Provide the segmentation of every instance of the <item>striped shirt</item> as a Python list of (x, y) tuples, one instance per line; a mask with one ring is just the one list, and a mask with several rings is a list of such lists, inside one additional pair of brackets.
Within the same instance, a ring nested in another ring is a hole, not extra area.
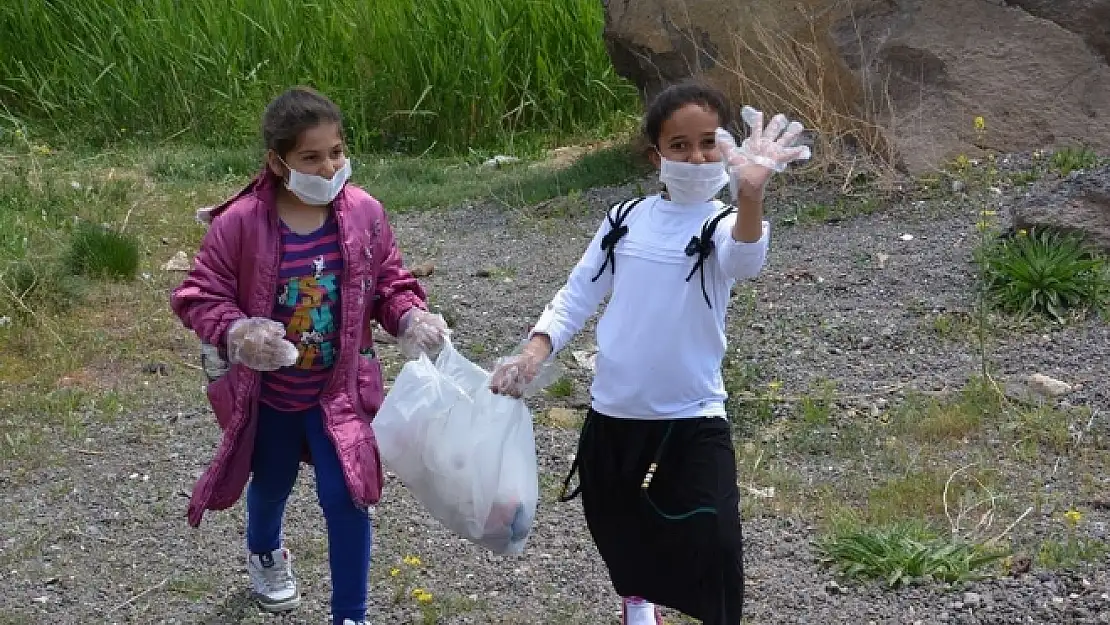
[(286, 338), (297, 346), (301, 356), (294, 366), (263, 374), (260, 401), (277, 410), (290, 412), (309, 409), (317, 403), (338, 352), (340, 301), (339, 285), (343, 264), (336, 219), (332, 213), (318, 231), (305, 235), (297, 234), (281, 223), (281, 241), (282, 249), (276, 305), (272, 318), (286, 326)]

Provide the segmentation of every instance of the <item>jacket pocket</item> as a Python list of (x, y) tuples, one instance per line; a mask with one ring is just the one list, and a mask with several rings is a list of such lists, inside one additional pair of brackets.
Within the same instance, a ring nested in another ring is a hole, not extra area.
[(221, 430), (226, 430), (233, 421), (234, 406), (235, 404), (232, 380), (234, 376), (230, 372), (222, 375), (209, 383), (206, 388), (207, 396)]
[(364, 434), (340, 449), (340, 460), (343, 465), (350, 492), (357, 505), (365, 507), (375, 505), (379, 502), (384, 485), (384, 475), (376, 441), (370, 424), (365, 424)]
[(381, 366), (372, 347), (361, 350), (358, 360), (356, 379), (356, 396), (358, 400), (358, 406), (363, 414), (368, 420), (372, 421), (380, 408), (384, 398), (384, 390)]

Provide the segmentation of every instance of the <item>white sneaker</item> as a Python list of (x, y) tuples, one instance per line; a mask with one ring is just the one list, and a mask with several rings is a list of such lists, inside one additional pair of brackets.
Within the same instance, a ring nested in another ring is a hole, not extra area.
[(279, 548), (269, 553), (248, 555), (248, 571), (253, 592), (263, 611), (270, 612), (282, 612), (292, 610), (300, 604), (299, 590), (292, 571), (291, 555), (287, 549)]
[(349, 619), (345, 619), (343, 623), (343, 625), (367, 625), (366, 621), (360, 621), (356, 623), (356, 622)]
[(622, 625), (662, 625), (663, 622), (660, 610), (653, 604), (642, 599), (628, 598), (622, 598)]

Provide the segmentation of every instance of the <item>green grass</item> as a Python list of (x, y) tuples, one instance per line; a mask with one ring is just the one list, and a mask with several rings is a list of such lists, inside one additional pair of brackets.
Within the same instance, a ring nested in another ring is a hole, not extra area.
[(553, 398), (560, 398), (564, 399), (573, 395), (575, 388), (574, 379), (568, 376), (563, 376), (549, 386), (546, 390), (547, 394)]
[(865, 195), (857, 198), (837, 198), (833, 203), (809, 202), (796, 206), (794, 214), (783, 218), (783, 224), (788, 225), (818, 225), (846, 220), (856, 217), (874, 214), (884, 206), (880, 198)]
[(354, 180), (384, 202), (388, 210), (398, 211), (449, 206), (470, 198), (487, 198), (507, 206), (519, 207), (534, 204), (548, 199), (584, 191), (594, 187), (628, 182), (646, 173), (646, 164), (635, 155), (626, 143), (590, 152), (563, 169), (541, 166), (532, 167), (526, 162), (505, 168), (484, 167), (474, 162), (455, 159), (385, 159), (365, 163), (354, 176)]
[(37, 313), (66, 312), (80, 302), (88, 285), (88, 278), (133, 279), (138, 273), (141, 253), (136, 237), (108, 224), (118, 221), (117, 214), (127, 211), (137, 187), (135, 180), (103, 179), (93, 182), (77, 180), (61, 168), (50, 175), (43, 172), (46, 162), (27, 155), (16, 158), (14, 167), (0, 167), (0, 316), (28, 317)]
[(261, 168), (262, 158), (260, 150), (242, 149), (223, 150), (196, 150), (160, 151), (156, 153), (148, 167), (148, 173), (153, 179), (164, 182), (202, 183), (207, 182), (244, 181), (259, 172)]
[[(387, 211), (394, 212), (448, 207), (466, 200), (480, 199), (514, 207), (522, 207), (553, 198), (576, 194), (595, 187), (624, 183), (644, 175), (648, 170), (648, 164), (635, 153), (626, 141), (591, 151), (564, 167), (554, 167), (541, 160), (525, 160), (508, 167), (487, 167), (477, 158), (443, 157), (416, 158), (396, 156), (353, 155), (352, 181), (382, 201)], [(261, 169), (261, 154), (252, 150), (220, 150), (196, 148), (159, 152), (146, 166), (147, 173), (155, 180), (185, 189), (212, 183), (231, 186), (244, 184)]]
[(823, 426), (829, 424), (835, 404), (835, 383), (827, 380), (818, 380), (816, 392), (803, 396), (799, 402), (797, 408), (799, 416), (805, 424), (813, 426)]
[(966, 340), (975, 337), (976, 328), (976, 320), (970, 313), (958, 312), (940, 312), (931, 317), (931, 321), (928, 325), (927, 329), (939, 338), (947, 340)]
[(1103, 540), (1082, 536), (1077, 536), (1072, 532), (1068, 537), (1063, 540), (1052, 538), (1045, 539), (1039, 547), (1036, 560), (1038, 565), (1051, 569), (1063, 569), (1076, 568), (1085, 563), (1095, 564), (1104, 557), (1110, 548)]
[(323, 3), (289, 0), (173, 1), (75, 0), (44, 2), (18, 0), (0, 4), (0, 111), (54, 128), (57, 134), (99, 144), (128, 140), (183, 138), (221, 146), (253, 143), (265, 103), (286, 87), (308, 83), (332, 97), (345, 112), (352, 145), (359, 153), (387, 149), (419, 154), (429, 149), (461, 153), (493, 145), (505, 150), (580, 133), (603, 136), (638, 106), (635, 89), (614, 73), (601, 37), (603, 6), (594, 0), (426, 0), (422, 2), (341, 0)]
[(955, 398), (942, 399), (911, 394), (893, 412), (894, 430), (903, 436), (908, 436), (919, 442), (935, 445), (952, 444), (959, 445), (968, 437), (977, 434), (981, 429), (983, 424), (1003, 414), (1002, 398), (989, 382), (978, 379), (971, 379)]
[(0, 271), (0, 314), (25, 319), (38, 311), (63, 312), (69, 311), (81, 301), (87, 288), (87, 281), (81, 277), (67, 274), (61, 267), (48, 265), (39, 267), (29, 260), (8, 261)]
[[(971, 505), (981, 495), (979, 483), (990, 486), (994, 476), (987, 471), (977, 471), (965, 477), (957, 476), (949, 485), (952, 469), (925, 469), (907, 473), (903, 475), (884, 479), (866, 494), (867, 505), (861, 516), (870, 523), (885, 525), (915, 520), (930, 527), (941, 527), (947, 525), (945, 514), (945, 496), (950, 506), (960, 508)], [(950, 491), (945, 493), (946, 483)]]
[(79, 211), (76, 191), (58, 184), (39, 185), (34, 183), (30, 172), (21, 167), (9, 172), (0, 169), (0, 316), (27, 317), (44, 308), (61, 311), (67, 310), (79, 297), (84, 287), (83, 280), (70, 272), (61, 255), (54, 252), (65, 248), (73, 230), (73, 218)]
[(925, 581), (956, 583), (980, 579), (990, 576), (982, 570), (999, 562), (1008, 555), (1006, 550), (962, 541), (941, 539), (924, 527), (915, 523), (901, 523), (885, 526), (847, 526), (819, 542), (818, 547), (822, 562), (830, 566), (840, 575), (850, 578), (871, 578), (884, 580), (891, 587), (904, 586)]

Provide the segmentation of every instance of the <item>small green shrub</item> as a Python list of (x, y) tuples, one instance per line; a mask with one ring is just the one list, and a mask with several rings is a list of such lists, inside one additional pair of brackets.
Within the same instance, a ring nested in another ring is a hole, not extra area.
[(916, 524), (900, 524), (886, 527), (863, 527), (845, 528), (820, 541), (817, 546), (822, 562), (844, 577), (882, 579), (892, 588), (924, 581), (938, 581), (948, 583), (958, 583), (991, 577), (980, 570), (1007, 557), (1007, 550), (963, 541), (939, 539), (926, 529)]
[(823, 426), (829, 424), (836, 401), (835, 390), (835, 384), (829, 381), (822, 380), (818, 385), (817, 393), (803, 396), (798, 406), (798, 411), (804, 423), (813, 426)]
[(1084, 146), (1078, 147), (1067, 147), (1057, 151), (1052, 155), (1051, 162), (1052, 167), (1060, 176), (1066, 176), (1075, 171), (1087, 169), (1096, 165), (1099, 159), (1097, 154), (1092, 150)]
[(567, 376), (563, 376), (547, 389), (547, 393), (554, 398), (567, 398), (574, 394), (574, 380)]
[(1039, 171), (1035, 170), (1018, 171), (1011, 175), (1009, 179), (1012, 184), (1019, 187), (1025, 187), (1030, 185), (1040, 178), (1041, 175)]
[(1110, 294), (1110, 276), (1105, 258), (1087, 246), (1079, 236), (1045, 229), (1028, 233), (1020, 232), (1014, 237), (987, 244), (980, 250), (978, 259), (982, 266), (986, 292), (994, 305), (1005, 312), (1024, 316), (1034, 314), (1046, 316), (1058, 321), (1063, 321), (1068, 311), (1105, 310)]
[(71, 275), (82, 275), (94, 278), (104, 278), (116, 280), (127, 280), (134, 279), (139, 269), (139, 249), (137, 240), (131, 236), (83, 222), (72, 233), (65, 259), (65, 266)]

